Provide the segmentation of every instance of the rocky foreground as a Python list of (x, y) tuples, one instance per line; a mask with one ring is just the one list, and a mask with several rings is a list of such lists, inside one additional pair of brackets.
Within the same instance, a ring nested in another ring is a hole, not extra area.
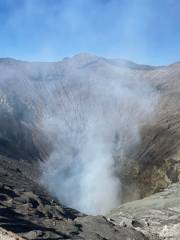
[(0, 240), (22, 240), (25, 238), (22, 238), (15, 234), (9, 231), (7, 231), (2, 228), (0, 228)]
[(144, 199), (126, 203), (113, 210), (109, 215), (110, 219), (112, 222), (121, 226), (134, 227), (136, 230), (140, 231), (146, 235), (148, 239), (172, 239), (176, 240), (180, 239), (180, 202), (179, 204), (180, 198), (180, 184), (176, 183), (171, 185), (166, 189), (161, 192), (152, 195)]
[[(129, 227), (120, 226), (110, 221), (105, 216), (98, 216), (94, 217), (79, 213), (79, 212), (61, 205), (58, 201), (47, 193), (44, 188), (32, 180), (32, 174), (28, 173), (28, 168), (27, 163), (17, 162), (17, 160), (8, 158), (1, 156), (0, 177), (0, 227), (17, 234), (25, 239), (47, 239), (51, 240), (60, 239), (87, 239), (91, 240), (106, 239), (117, 239), (140, 240), (148, 239), (139, 231), (138, 231), (131, 226)], [(37, 165), (33, 169), (31, 165), (31, 172), (35, 175)], [(17, 240), (19, 238), (13, 238)]]
[[(0, 177), (0, 227), (7, 230), (15, 233), (24, 239), (85, 239), (94, 240), (99, 239), (108, 240), (112, 239), (133, 240), (149, 240), (172, 239), (176, 240), (180, 239), (180, 183), (170, 185), (167, 189), (140, 200), (138, 200), (121, 205), (106, 216), (88, 216), (79, 212), (61, 205), (57, 200), (47, 193), (45, 189), (34, 181), (31, 175), (23, 169), (28, 169), (26, 165), (22, 164), (14, 164), (15, 160), (1, 156)], [(0, 239), (18, 239), (17, 236), (8, 235), (0, 231)], [(37, 170), (34, 167), (34, 172)]]

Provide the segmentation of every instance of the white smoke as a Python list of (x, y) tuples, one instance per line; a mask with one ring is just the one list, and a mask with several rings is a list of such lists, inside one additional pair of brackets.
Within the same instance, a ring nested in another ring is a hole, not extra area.
[[(121, 183), (119, 178), (115, 173), (115, 166), (120, 167), (123, 162), (128, 160), (126, 155), (131, 148), (140, 142), (140, 137), (139, 130), (142, 125), (147, 123), (152, 116), (155, 94), (151, 87), (141, 81), (133, 82), (126, 78), (111, 78), (107, 77), (101, 78), (91, 72), (85, 74), (87, 78), (78, 76), (77, 72), (75, 80), (70, 83), (65, 81), (60, 83), (61, 89), (59, 96), (55, 101), (50, 114), (44, 114), (43, 123), (43, 131), (45, 131), (53, 144), (53, 150), (48, 159), (43, 163), (43, 170), (42, 181), (52, 193), (56, 195), (60, 201), (71, 207), (90, 214), (104, 214), (121, 203)], [(115, 152), (118, 152), (119, 158), (115, 160), (113, 156)], [(52, 96), (56, 96), (55, 91), (56, 87), (52, 90)]]

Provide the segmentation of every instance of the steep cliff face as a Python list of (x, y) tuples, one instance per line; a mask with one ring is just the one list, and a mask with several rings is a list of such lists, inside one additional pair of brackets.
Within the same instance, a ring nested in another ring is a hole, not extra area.
[[(152, 121), (140, 123), (140, 142), (132, 147), (130, 146), (126, 154), (126, 158), (119, 161), (123, 163), (116, 171), (122, 183), (123, 201), (144, 197), (150, 194), (158, 191), (162, 188), (166, 187), (169, 183), (179, 181), (179, 134), (180, 78), (180, 68), (178, 63), (165, 67), (150, 67), (120, 60), (112, 59), (99, 58), (93, 55), (81, 54), (71, 58), (67, 58), (60, 62), (52, 63), (33, 63), (23, 62), (12, 59), (0, 59), (0, 82), (1, 86), (0, 99), (0, 124), (1, 128), (0, 137), (0, 154), (19, 159), (25, 159), (34, 160), (47, 158), (53, 148), (52, 141), (42, 130), (41, 121), (44, 115), (50, 117), (55, 114), (57, 107), (62, 108), (62, 95), (71, 94), (72, 89), (80, 89), (85, 78), (89, 82), (96, 81), (98, 85), (99, 79), (105, 82), (114, 79), (118, 79), (128, 83), (137, 88), (141, 88), (140, 81), (143, 87), (147, 82), (151, 89), (156, 92), (157, 98)], [(118, 152), (115, 152), (114, 159), (122, 158)], [(82, 89), (83, 93), (85, 97), (89, 94)], [(66, 108), (63, 113), (66, 114)], [(128, 144), (131, 145), (131, 139)], [(135, 189), (132, 194), (132, 189)]]
[[(152, 114), (148, 115), (149, 120), (141, 118), (138, 124), (139, 138), (137, 142), (132, 142), (132, 135), (128, 133), (129, 124), (123, 136), (126, 142), (125, 155), (118, 149), (119, 132), (115, 132), (114, 137), (113, 156), (115, 164), (114, 174), (121, 180), (121, 201), (126, 202), (145, 197), (160, 191), (169, 185), (179, 181), (180, 177), (180, 75), (180, 64), (178, 63), (165, 67), (155, 67), (140, 65), (120, 60), (100, 58), (92, 55), (82, 54), (54, 63), (32, 63), (19, 61), (12, 59), (0, 59), (0, 136), (1, 174), (0, 180), (2, 184), (0, 201), (2, 218), (0, 222), (2, 227), (16, 232), (25, 237), (35, 239), (60, 239), (95, 239), (123, 239), (127, 237), (134, 239), (148, 239), (134, 228), (119, 227), (102, 217), (91, 217), (83, 215), (78, 212), (62, 206), (39, 185), (39, 177), (41, 173), (41, 169), (39, 165), (49, 157), (55, 148), (54, 143), (58, 134), (48, 134), (44, 130), (43, 119), (50, 119), (57, 114), (57, 109), (60, 109), (61, 116), (70, 129), (74, 125), (66, 117), (70, 112), (64, 102), (64, 96), (77, 118), (76, 112), (79, 108), (79, 104), (74, 109), (74, 103), (78, 96), (78, 104), (87, 103), (89, 99), (97, 99), (101, 95), (89, 96), (92, 81), (98, 89), (105, 90), (102, 86), (113, 80), (123, 82), (127, 89), (133, 87), (138, 94), (142, 94), (143, 86), (148, 86), (149, 91), (155, 93)], [(134, 112), (138, 113), (139, 109), (130, 109), (133, 115), (129, 114), (127, 119), (135, 116), (139, 119)], [(83, 115), (78, 115), (78, 119), (86, 120)], [(88, 88), (83, 85), (84, 81), (88, 82)], [(16, 224), (12, 223), (14, 220), (12, 216), (16, 216)], [(75, 156), (78, 150), (73, 149)], [(109, 106), (108, 101), (103, 104)], [(64, 147), (63, 143), (59, 147)], [(85, 125), (81, 124), (80, 128)], [(27, 225), (31, 226), (30, 230)]]
[[(180, 175), (180, 158), (179, 154), (180, 138), (179, 103), (180, 105), (180, 76), (179, 63), (144, 73), (140, 76), (147, 81), (152, 83), (159, 93), (159, 97), (156, 112), (156, 120), (151, 125), (142, 127), (141, 130), (141, 136), (142, 140), (141, 143), (134, 152), (130, 156), (131, 161), (121, 169), (120, 176), (124, 175), (123, 178), (125, 182), (129, 182), (125, 191), (129, 192), (129, 199), (137, 198), (146, 196), (152, 193), (157, 192), (166, 187), (171, 183), (178, 182)], [(137, 196), (132, 196), (131, 191), (135, 187)], [(125, 201), (129, 200), (126, 194)], [(125, 169), (128, 169), (127, 174)]]

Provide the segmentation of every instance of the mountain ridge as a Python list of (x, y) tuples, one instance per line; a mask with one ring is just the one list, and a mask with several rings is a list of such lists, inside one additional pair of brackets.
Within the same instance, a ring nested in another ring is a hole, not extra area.
[[(99, 59), (107, 60), (111, 62), (112, 61), (117, 62), (121, 65), (126, 65), (127, 62), (128, 66), (133, 65), (137, 65), (149, 67), (164, 67), (162, 66), (155, 66), (146, 64), (144, 65), (140, 63), (138, 64), (133, 61), (128, 60), (121, 58), (117, 58), (107, 57), (109, 58), (104, 57), (100, 57), (94, 54), (86, 53), (78, 53), (80, 54), (76, 54), (70, 57), (65, 57), (60, 60), (54, 61), (46, 61), (26, 60), (22, 60), (10, 57), (2, 57), (0, 58), (0, 62), (12, 62), (10, 61), (25, 63), (59, 63), (65, 61), (71, 60), (73, 59), (78, 60), (82, 59), (83, 60), (91, 61)], [(176, 64), (174, 63), (170, 64), (168, 65), (171, 65)]]

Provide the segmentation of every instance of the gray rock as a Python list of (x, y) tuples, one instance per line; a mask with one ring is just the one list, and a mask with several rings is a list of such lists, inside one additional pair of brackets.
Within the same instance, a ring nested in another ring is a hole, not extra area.
[(104, 217), (102, 216), (97, 216), (95, 217), (89, 216), (85, 217), (83, 217), (75, 219), (75, 223), (77, 223), (81, 229), (81, 233), (78, 235), (80, 236), (84, 239), (91, 240), (101, 239), (114, 240), (145, 240), (149, 239), (143, 235), (145, 234), (143, 234), (131, 227), (120, 227), (109, 221)]
[(108, 217), (114, 220), (115, 223), (119, 225), (125, 224), (133, 227), (139, 231), (143, 232), (149, 239), (171, 239), (176, 240), (180, 239), (180, 183), (176, 183), (171, 185), (163, 191), (150, 196), (143, 199), (131, 202), (126, 203), (111, 211)]

